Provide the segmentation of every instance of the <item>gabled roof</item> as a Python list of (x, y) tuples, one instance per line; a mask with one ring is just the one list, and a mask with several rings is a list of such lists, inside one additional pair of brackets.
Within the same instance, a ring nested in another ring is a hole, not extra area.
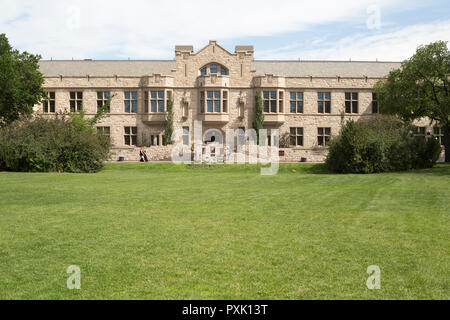
[(84, 77), (88, 75), (95, 77), (131, 76), (138, 76), (138, 77), (155, 74), (170, 75), (172, 70), (176, 68), (176, 62), (173, 60), (96, 60), (55, 60), (51, 61), (47, 60), (43, 60), (39, 62), (41, 72), (47, 77), (56, 76), (61, 76)]
[(369, 77), (380, 78), (388, 75), (391, 70), (401, 67), (401, 62), (394, 62), (346, 61), (269, 61), (257, 60), (253, 62), (253, 70), (256, 70), (256, 74), (261, 76), (268, 74), (290, 77), (306, 77), (310, 76), (317, 77), (333, 77), (337, 76), (344, 77)]

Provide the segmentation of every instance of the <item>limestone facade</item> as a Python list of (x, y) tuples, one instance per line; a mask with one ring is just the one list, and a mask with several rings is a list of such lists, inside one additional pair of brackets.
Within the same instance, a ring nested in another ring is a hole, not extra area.
[[(139, 146), (146, 146), (151, 160), (169, 160), (172, 146), (162, 146), (169, 92), (173, 98), (174, 128), (185, 131), (184, 143), (192, 147), (195, 121), (202, 120), (203, 135), (210, 129), (218, 129), (224, 137), (227, 129), (251, 129), (254, 117), (254, 99), (256, 92), (260, 91), (263, 98), (275, 97), (274, 102), (267, 101), (269, 112), (265, 112), (265, 129), (279, 129), (281, 140), (285, 137), (286, 143), (281, 145), (280, 161), (299, 161), (303, 156), (309, 161), (323, 161), (326, 154), (326, 146), (319, 145), (319, 128), (326, 128), (327, 133), (335, 136), (339, 132), (343, 113), (345, 118), (369, 117), (373, 115), (373, 100), (372, 89), (375, 83), (392, 69), (400, 67), (400, 63), (370, 62), (279, 61), (262, 61), (254, 60), (253, 46), (237, 46), (233, 54), (214, 41), (210, 41), (208, 45), (195, 53), (192, 46), (175, 46), (175, 60), (155, 61), (41, 61), (41, 70), (45, 77), (45, 90), (55, 93), (54, 110), (44, 110), (43, 104), (36, 106), (36, 111), (50, 116), (54, 113), (70, 111), (71, 99), (81, 93), (82, 107), (88, 117), (94, 115), (97, 110), (99, 92), (108, 92), (112, 97), (110, 113), (98, 126), (107, 127), (112, 142), (111, 159), (116, 161), (120, 155), (127, 160), (137, 161)], [(346, 95), (357, 94), (357, 113), (345, 113)], [(291, 96), (300, 93), (303, 112), (291, 113)], [(330, 111), (319, 113), (319, 96), (321, 92), (329, 96)], [(291, 131), (295, 128), (302, 128), (302, 144), (291, 145)], [(425, 119), (420, 125), (433, 133), (433, 129)], [(211, 135), (202, 137), (205, 142), (211, 139)]]

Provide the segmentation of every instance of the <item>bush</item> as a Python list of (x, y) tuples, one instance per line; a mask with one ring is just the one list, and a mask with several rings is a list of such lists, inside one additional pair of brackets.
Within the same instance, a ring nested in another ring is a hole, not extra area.
[(394, 117), (379, 116), (374, 118), (361, 120), (357, 122), (350, 120), (344, 123), (339, 136), (333, 138), (330, 144), (329, 153), (326, 160), (327, 167), (331, 170), (338, 173), (372, 173), (427, 168), (434, 166), (439, 157), (441, 150), (439, 142), (434, 138), (428, 139), (421, 137), (413, 137), (411, 134), (411, 126)]
[(103, 166), (103, 161), (108, 160), (110, 144), (109, 138), (97, 134), (94, 127), (89, 125), (88, 119), (83, 125), (83, 116), (73, 116), (66, 121), (65, 117), (50, 119), (40, 117), (23, 119), (0, 129), (0, 169), (4, 170), (15, 171), (47, 172), (51, 171), (60, 172), (87, 173), (99, 171)]

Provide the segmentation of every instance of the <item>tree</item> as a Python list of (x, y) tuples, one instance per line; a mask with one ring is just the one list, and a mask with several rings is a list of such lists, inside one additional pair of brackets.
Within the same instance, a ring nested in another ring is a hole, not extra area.
[(411, 58), (402, 62), (401, 68), (390, 72), (387, 79), (381, 80), (376, 84), (374, 89), (377, 95), (381, 113), (396, 115), (407, 121), (410, 121), (426, 117), (438, 123), (442, 130), (444, 135), (445, 157), (445, 162), (450, 162), (450, 86), (449, 82), (450, 72), (450, 53), (446, 42), (442, 41), (438, 41), (427, 45), (419, 47)]
[(255, 129), (257, 137), (257, 141), (259, 145), (259, 130), (263, 128), (264, 119), (263, 108), (263, 104), (262, 100), (261, 93), (258, 89), (255, 95), (255, 116), (253, 124), (253, 128)]
[(8, 124), (18, 119), (22, 116), (31, 115), (33, 112), (33, 106), (41, 102), (42, 98), (47, 96), (42, 86), (44, 82), (44, 77), (39, 71), (38, 61), (42, 58), (38, 55), (30, 54), (26, 52), (20, 53), (19, 51), (12, 48), (5, 34), (0, 34), (0, 126)]
[(173, 102), (172, 93), (168, 91), (167, 111), (167, 118), (165, 122), (165, 132), (163, 138), (163, 144), (166, 145), (170, 145), (174, 142), (172, 141), (173, 127), (173, 116), (174, 118), (173, 111)]

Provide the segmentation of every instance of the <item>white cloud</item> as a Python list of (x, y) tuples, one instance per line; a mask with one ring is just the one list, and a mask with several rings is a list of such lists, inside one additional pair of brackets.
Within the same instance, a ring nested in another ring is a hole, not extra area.
[(15, 47), (33, 52), (40, 53), (46, 58), (94, 58), (98, 56), (144, 58), (169, 58), (173, 56), (173, 45), (178, 44), (193, 44), (198, 48), (206, 44), (209, 39), (223, 40), (253, 36), (268, 36), (308, 29), (315, 25), (334, 23), (342, 21), (357, 20), (364, 24), (367, 18), (367, 7), (375, 3), (385, 10), (402, 7), (407, 1), (410, 7), (412, 1), (400, 0), (369, 0), (314, 1), (280, 0), (268, 3), (258, 0), (200, 0), (196, 1), (178, 0), (168, 1), (124, 0), (72, 0), (68, 1), (48, 0), (0, 0), (0, 31), (6, 33)]
[(353, 60), (373, 60), (378, 59), (382, 61), (401, 61), (407, 58), (413, 54), (418, 46), (439, 40), (450, 41), (450, 20), (447, 21), (437, 21), (426, 24), (421, 24), (409, 26), (393, 31), (384, 33), (380, 32), (373, 35), (365, 35), (363, 34), (346, 37), (328, 44), (322, 41), (319, 43), (311, 43), (312, 48), (315, 44), (319, 44), (320, 48), (315, 48), (303, 50), (298, 47), (279, 48), (257, 53), (259, 58), (264, 59), (289, 59), (316, 60), (320, 59), (329, 60), (347, 60), (351, 58)]

